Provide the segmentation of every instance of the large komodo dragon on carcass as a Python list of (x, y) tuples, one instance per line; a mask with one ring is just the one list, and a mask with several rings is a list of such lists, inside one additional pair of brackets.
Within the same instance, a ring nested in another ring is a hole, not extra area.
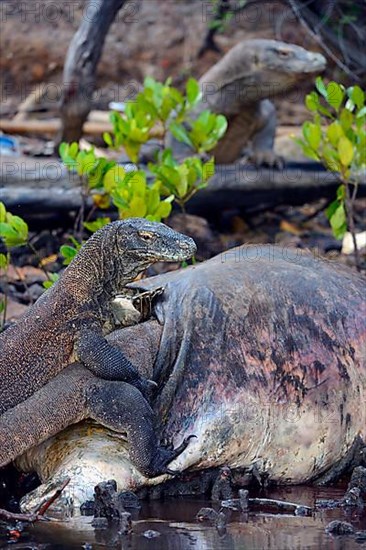
[(280, 164), (280, 159), (273, 153), (273, 147), (276, 128), (276, 115), (274, 106), (269, 99), (282, 92), (292, 89), (304, 79), (323, 71), (326, 65), (326, 60), (321, 54), (308, 51), (299, 46), (274, 40), (262, 39), (254, 39), (240, 42), (202, 76), (199, 82), (203, 93), (203, 102), (199, 105), (199, 110), (209, 109), (213, 112), (225, 115), (228, 121), (227, 132), (213, 151), (217, 163), (222, 164), (233, 163), (241, 157), (244, 148), (251, 148), (251, 158), (258, 164)]
[[(185, 490), (201, 488), (202, 471), (226, 465), (235, 469), (256, 469), (259, 476), (276, 483), (304, 483), (316, 479), (335, 479), (344, 467), (351, 464), (357, 447), (361, 449), (366, 442), (366, 310), (364, 278), (333, 262), (326, 262), (303, 250), (266, 246), (249, 246), (235, 249), (195, 266), (132, 283), (134, 291), (153, 292), (164, 286), (164, 292), (152, 301), (153, 318), (114, 332), (107, 337), (122, 349), (146, 377), (152, 377), (159, 385), (153, 408), (156, 414), (156, 430), (160, 437), (175, 442), (194, 433), (198, 438), (169, 466), (187, 473)], [(37, 496), (49, 488), (48, 481), (71, 477), (73, 503), (80, 503), (93, 496), (93, 487), (102, 480), (115, 478), (121, 490), (160, 483), (164, 478), (145, 479), (134, 467), (126, 451), (126, 443), (100, 427), (77, 425), (27, 452), (18, 465), (25, 469), (37, 470), (45, 484), (28, 503), (40, 503)], [(170, 486), (177, 481), (169, 479)]]
[[(95, 233), (86, 243), (55, 285), (51, 288), (29, 309), (21, 320), (0, 335), (0, 468), (31, 447), (76, 422), (89, 417), (117, 431), (127, 431), (130, 442), (130, 456), (135, 465), (149, 477), (167, 471), (167, 464), (185, 448), (187, 440), (175, 451), (159, 446), (153, 427), (154, 421), (153, 412), (143, 394), (149, 394), (153, 382), (143, 379), (121, 350), (108, 343), (103, 336), (113, 328), (112, 299), (145, 268), (157, 261), (181, 261), (191, 257), (197, 249), (193, 240), (161, 224), (137, 218), (111, 223)], [(74, 368), (67, 367), (74, 359), (84, 363)]]

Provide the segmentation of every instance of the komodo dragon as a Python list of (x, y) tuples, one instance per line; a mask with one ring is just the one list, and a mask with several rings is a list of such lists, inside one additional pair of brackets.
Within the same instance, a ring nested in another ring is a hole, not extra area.
[[(326, 65), (326, 60), (321, 54), (308, 51), (299, 46), (274, 40), (263, 39), (243, 40), (234, 47), (217, 63), (206, 72), (199, 81), (203, 95), (203, 102), (198, 106), (199, 112), (209, 108), (212, 112), (224, 114), (229, 122), (227, 132), (213, 151), (217, 163), (222, 164), (233, 163), (241, 157), (243, 149), (248, 147), (252, 148), (250, 157), (258, 164), (281, 165), (281, 160), (273, 153), (273, 148), (276, 126), (275, 106), (267, 99), (293, 88), (302, 80), (323, 71)], [(184, 148), (175, 142), (178, 151)]]
[[(55, 285), (43, 294), (18, 323), (12, 326), (0, 335), (0, 468), (29, 448), (76, 422), (89, 417), (118, 432), (127, 432), (131, 459), (143, 474), (152, 477), (168, 470), (166, 465), (188, 445), (188, 438), (175, 451), (159, 446), (153, 427), (154, 421), (153, 412), (143, 394), (148, 394), (152, 383), (142, 378), (120, 350), (107, 342), (104, 337), (113, 327), (111, 301), (122, 288), (148, 266), (157, 261), (179, 261), (190, 258), (196, 250), (194, 241), (162, 224), (134, 218), (124, 221), (113, 222), (95, 233), (85, 244)], [(69, 366), (75, 359), (82, 363)]]

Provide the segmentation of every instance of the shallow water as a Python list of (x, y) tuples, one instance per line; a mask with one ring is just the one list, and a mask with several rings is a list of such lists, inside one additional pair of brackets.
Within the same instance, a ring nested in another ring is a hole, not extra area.
[[(335, 518), (352, 523), (356, 530), (366, 530), (366, 510), (346, 512), (342, 509), (316, 511), (312, 517), (300, 517), (287, 514), (272, 514), (261, 512), (251, 512), (247, 514), (232, 511), (228, 513), (228, 523), (224, 532), (219, 532), (214, 525), (196, 522), (195, 516), (200, 508), (213, 506), (209, 499), (175, 498), (163, 502), (157, 501), (143, 502), (141, 511), (133, 514), (133, 533), (129, 535), (120, 535), (112, 529), (95, 531), (91, 524), (92, 517), (72, 518), (66, 522), (39, 523), (25, 528), (18, 543), (10, 542), (4, 531), (0, 529), (0, 548), (47, 550), (66, 550), (86, 548), (117, 548), (133, 550), (163, 550), (167, 549), (182, 550), (241, 550), (245, 549), (256, 550), (317, 550), (366, 549), (366, 542), (358, 543), (351, 537), (333, 537), (325, 532), (326, 525)], [(270, 498), (276, 498), (313, 506), (316, 499), (339, 498), (344, 495), (344, 488), (321, 488), (298, 487), (276, 489), (261, 495)], [(160, 536), (149, 540), (142, 534), (150, 529), (159, 532)]]

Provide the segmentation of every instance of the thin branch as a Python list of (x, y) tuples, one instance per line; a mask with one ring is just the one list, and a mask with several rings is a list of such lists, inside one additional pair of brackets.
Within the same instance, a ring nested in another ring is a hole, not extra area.
[(307, 22), (302, 15), (297, 4), (295, 0), (287, 0), (293, 12), (299, 21), (301, 25), (305, 28), (307, 32), (312, 38), (315, 41), (322, 47), (325, 52), (337, 65), (340, 68), (349, 76), (358, 81), (360, 81), (360, 78), (342, 62), (324, 42), (321, 36), (319, 36), (312, 30)]
[(13, 513), (8, 511), (4, 509), (0, 509), (0, 518), (4, 519), (8, 521), (15, 521), (13, 522), (19, 521), (24, 522), (33, 523), (37, 521), (47, 521), (49, 520), (42, 515), (40, 514), (31, 514)]
[(43, 505), (41, 505), (37, 513), (16, 513), (10, 512), (4, 509), (0, 509), (0, 517), (8, 521), (18, 521), (22, 522), (33, 523), (39, 521), (49, 521), (49, 519), (43, 516), (48, 509), (61, 494), (64, 489), (70, 482), (70, 478), (66, 478), (63, 482), (60, 487)]
[(354, 247), (354, 254), (356, 267), (357, 271), (361, 272), (361, 266), (359, 253), (357, 244), (355, 224), (354, 223), (354, 204), (355, 190), (353, 190), (352, 198), (350, 193), (349, 184), (346, 182), (344, 182), (346, 194), (345, 206), (348, 225), (349, 230), (351, 234)]
[(61, 485), (59, 489), (57, 489), (53, 496), (52, 495), (48, 501), (47, 501), (42, 505), (41, 506), (38, 511), (38, 515), (43, 516), (44, 514), (53, 503), (61, 494), (62, 492), (65, 488), (70, 482), (70, 478), (66, 478), (62, 484)]

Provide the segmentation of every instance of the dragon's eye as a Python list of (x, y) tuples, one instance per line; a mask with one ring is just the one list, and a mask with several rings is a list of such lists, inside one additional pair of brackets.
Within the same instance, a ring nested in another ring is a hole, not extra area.
[(279, 50), (278, 52), (281, 58), (282, 57), (289, 57), (291, 54), (292, 53), (288, 50)]
[(154, 239), (154, 235), (152, 233), (146, 232), (140, 232), (139, 235), (142, 240), (147, 241), (152, 241)]

